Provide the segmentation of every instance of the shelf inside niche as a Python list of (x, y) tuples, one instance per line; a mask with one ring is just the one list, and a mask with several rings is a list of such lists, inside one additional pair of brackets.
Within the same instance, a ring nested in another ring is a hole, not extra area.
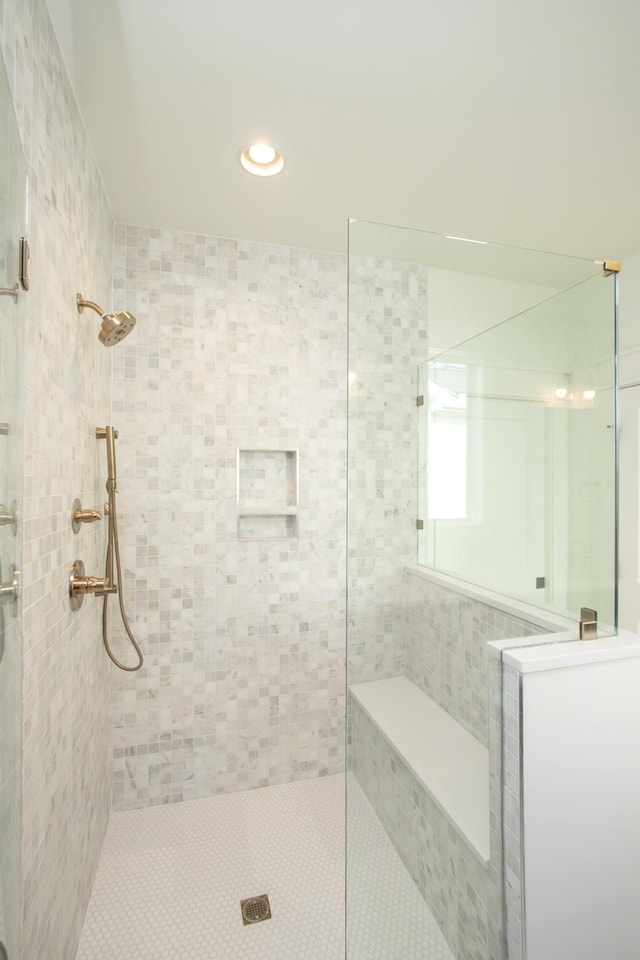
[(294, 449), (238, 449), (237, 460), (238, 539), (292, 539), (298, 536), (298, 451)]

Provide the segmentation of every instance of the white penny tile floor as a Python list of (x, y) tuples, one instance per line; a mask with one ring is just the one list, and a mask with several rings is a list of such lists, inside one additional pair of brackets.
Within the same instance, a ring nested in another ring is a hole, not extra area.
[[(344, 778), (338, 775), (210, 798), (112, 814), (76, 960), (344, 960)], [(444, 939), (355, 780), (349, 779), (349, 960), (453, 960)], [(273, 917), (249, 927), (242, 924), (240, 900), (268, 893)]]
[(347, 819), (348, 823), (347, 856), (347, 960), (455, 960), (453, 955), (438, 925), (406, 869), (355, 778), (349, 774), (347, 796)]
[[(344, 777), (338, 775), (249, 791), (112, 814), (76, 960), (295, 960), (344, 960)], [(243, 926), (240, 903), (243, 899), (268, 893), (273, 917), (251, 926)]]

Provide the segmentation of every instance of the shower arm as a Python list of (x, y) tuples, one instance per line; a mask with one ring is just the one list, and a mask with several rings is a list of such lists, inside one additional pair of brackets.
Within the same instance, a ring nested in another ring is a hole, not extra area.
[(89, 308), (96, 312), (100, 317), (104, 317), (105, 313), (97, 304), (91, 301), (87, 300), (82, 297), (81, 293), (77, 293), (76, 300), (78, 310), (81, 314), (85, 306), (86, 307)]

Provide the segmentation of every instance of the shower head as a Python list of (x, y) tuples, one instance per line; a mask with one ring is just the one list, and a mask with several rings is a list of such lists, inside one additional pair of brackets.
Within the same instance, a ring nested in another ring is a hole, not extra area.
[(125, 311), (118, 313), (106, 313), (96, 304), (83, 298), (79, 292), (76, 298), (78, 312), (82, 313), (84, 307), (88, 307), (100, 315), (102, 322), (99, 338), (103, 345), (110, 347), (120, 342), (132, 331), (136, 323), (136, 318), (131, 314)]
[(99, 333), (99, 340), (107, 347), (113, 346), (125, 338), (133, 329), (136, 323), (136, 318), (128, 312), (124, 311), (117, 314), (103, 314), (101, 329)]

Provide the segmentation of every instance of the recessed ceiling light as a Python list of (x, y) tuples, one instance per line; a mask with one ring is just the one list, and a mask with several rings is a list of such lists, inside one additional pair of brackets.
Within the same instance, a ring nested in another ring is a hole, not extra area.
[(241, 153), (240, 159), (241, 163), (245, 170), (255, 175), (262, 176), (272, 176), (280, 172), (283, 168), (284, 164), (284, 160), (281, 154), (273, 147), (267, 144), (261, 143), (251, 145)]

